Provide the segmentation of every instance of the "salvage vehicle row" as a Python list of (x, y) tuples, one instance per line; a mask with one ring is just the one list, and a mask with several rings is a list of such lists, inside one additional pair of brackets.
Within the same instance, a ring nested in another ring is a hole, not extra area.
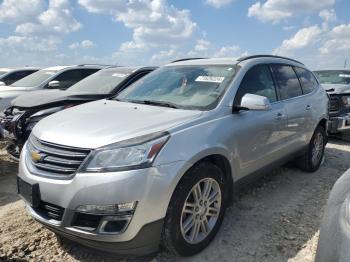
[(206, 247), (218, 232), (227, 207), (232, 201), (232, 196), (240, 184), (275, 167), (291, 161), (306, 172), (315, 172), (322, 162), (327, 136), (328, 107), (329, 97), (313, 74), (301, 63), (292, 59), (274, 56), (262, 55), (245, 57), (238, 59), (187, 59), (168, 64), (155, 70), (129, 86), (115, 96), (65, 109), (46, 117), (35, 124), (21, 153), (18, 178), (19, 192), (33, 218), (58, 234), (94, 248), (122, 254), (142, 255), (157, 251), (160, 245), (173, 253), (184, 256), (196, 254)]

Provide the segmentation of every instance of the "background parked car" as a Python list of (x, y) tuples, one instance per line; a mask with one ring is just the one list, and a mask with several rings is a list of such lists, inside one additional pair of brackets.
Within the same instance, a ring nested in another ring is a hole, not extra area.
[(318, 245), (315, 262), (346, 262), (350, 261), (350, 188), (350, 169), (340, 177), (334, 185), (330, 194), (325, 210), (321, 225)]
[(326, 142), (326, 129), (328, 114), (328, 97), (311, 72), (301, 63), (291, 59), (272, 56), (251, 56), (238, 59), (199, 59), (175, 62), (159, 68), (120, 93), (115, 98), (96, 101), (67, 109), (47, 117), (35, 126), (21, 154), (18, 177), (19, 191), (33, 217), (52, 231), (91, 247), (114, 252), (138, 255), (156, 251), (162, 239), (163, 247), (177, 255), (188, 256), (199, 252), (207, 246), (218, 232), (235, 186), (253, 175), (264, 174), (271, 168), (292, 160), (304, 171), (315, 172), (321, 164)]
[(12, 70), (13, 69), (7, 68), (0, 68), (0, 77), (3, 73), (4, 74)]
[(10, 70), (0, 75), (0, 86), (3, 86), (10, 85), (19, 80), (41, 69), (37, 68), (31, 67), (25, 67), (23, 68), (19, 68)]
[(320, 82), (325, 89), (328, 93), (330, 97), (330, 106), (329, 111), (330, 115), (329, 128), (328, 130), (330, 134), (338, 135), (344, 140), (350, 142), (350, 70), (341, 69), (343, 70), (326, 70), (314, 71)]
[(91, 75), (80, 81), (66, 90), (45, 90), (33, 92), (19, 96), (12, 101), (11, 107), (6, 110), (2, 116), (0, 114), (0, 138), (1, 136), (1, 128), (4, 128), (10, 141), (7, 150), (9, 154), (18, 159), (22, 147), (36, 123), (45, 117), (61, 110), (77, 105), (91, 101), (110, 97), (115, 95), (144, 76), (153, 71), (157, 67), (110, 67), (101, 70)]
[(105, 67), (100, 65), (74, 65), (72, 66), (60, 66), (52, 67), (40, 70), (30, 75), (25, 77), (18, 81), (8, 86), (1, 86), (0, 91), (0, 112), (4, 110), (9, 107), (12, 100), (16, 97), (27, 92), (38, 90), (47, 89), (66, 89), (86, 77), (92, 74)]

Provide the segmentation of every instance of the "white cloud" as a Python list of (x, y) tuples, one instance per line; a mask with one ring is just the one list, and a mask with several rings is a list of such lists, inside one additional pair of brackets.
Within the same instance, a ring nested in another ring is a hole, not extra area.
[(84, 41), (72, 43), (69, 47), (71, 49), (87, 49), (92, 47), (96, 45), (90, 40), (82, 40)]
[(38, 15), (44, 10), (45, 6), (45, 2), (42, 0), (4, 0), (0, 5), (0, 22), (7, 23), (19, 23), (34, 19)]
[(236, 45), (233, 45), (229, 46), (225, 46), (221, 47), (218, 51), (214, 53), (214, 57), (237, 57), (238, 55), (239, 50), (240, 52), (240, 47)]
[(47, 34), (54, 33), (67, 34), (76, 31), (80, 29), (82, 25), (73, 17), (71, 8), (68, 0), (50, 0), (48, 9), (43, 12), (33, 21), (21, 24), (16, 27), (16, 32), (24, 35), (39, 34)]
[(210, 5), (216, 8), (220, 8), (227, 5), (231, 4), (234, 1), (232, 0), (206, 0), (206, 4)]
[(300, 29), (297, 33), (290, 38), (283, 41), (280, 47), (276, 48), (274, 52), (276, 54), (294, 57), (306, 63), (306, 64), (314, 69), (321, 68), (341, 67), (344, 63), (344, 59), (350, 59), (350, 53), (347, 51), (350, 50), (350, 24), (341, 24), (331, 28), (327, 25), (326, 27), (317, 25)]
[(281, 52), (285, 52), (291, 50), (297, 49), (312, 45), (317, 39), (317, 37), (321, 34), (322, 30), (316, 25), (315, 24), (314, 26), (303, 28), (298, 31), (292, 38), (285, 40), (283, 42), (281, 46), (278, 50), (276, 50), (277, 53)]
[(120, 50), (125, 52), (129, 51), (133, 51), (138, 48), (143, 50), (152, 47), (166, 46), (170, 44), (175, 45), (181, 44), (181, 42), (191, 38), (197, 26), (191, 19), (189, 10), (181, 10), (169, 4), (164, 0), (159, 0), (149, 1), (151, 0), (135, 1), (117, 0), (113, 1), (113, 4), (108, 1), (79, 0), (79, 4), (86, 8), (87, 11), (98, 13), (108, 13), (112, 15), (115, 21), (121, 22), (128, 28), (133, 30), (133, 36), (132, 40), (126, 42), (121, 45)]
[(28, 52), (47, 52), (56, 50), (56, 46), (62, 41), (58, 38), (54, 37), (48, 37), (44, 38), (38, 37), (32, 36), (34, 37), (22, 36), (10, 36), (6, 38), (0, 38), (0, 49), (6, 50), (7, 53), (11, 53), (12, 50), (15, 54), (19, 50), (21, 54)]
[(305, 13), (318, 12), (324, 9), (331, 7), (335, 2), (335, 0), (317, 0), (319, 1), (311, 0), (268, 0), (263, 3), (257, 2), (251, 6), (248, 11), (248, 17), (255, 17), (260, 20), (264, 22), (268, 22), (277, 23), (284, 20), (301, 13)]
[(194, 48), (194, 50), (199, 52), (206, 51), (208, 50), (211, 44), (210, 42), (204, 39), (198, 39)]

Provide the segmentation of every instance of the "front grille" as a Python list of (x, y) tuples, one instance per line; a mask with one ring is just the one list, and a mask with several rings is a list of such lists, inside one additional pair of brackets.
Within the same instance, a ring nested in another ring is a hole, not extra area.
[[(39, 171), (41, 171), (39, 175), (50, 176), (54, 176), (58, 178), (65, 178), (69, 177), (75, 173), (90, 152), (90, 149), (84, 149), (65, 146), (50, 143), (36, 139), (34, 136), (30, 136), (29, 141), (27, 147), (29, 153), (28, 156), (31, 165), (32, 165)], [(32, 153), (34, 152), (37, 156), (41, 156), (33, 159)]]
[(331, 96), (330, 99), (330, 111), (332, 112), (336, 112), (340, 110), (341, 106), (341, 102), (340, 97), (335, 96)]
[(58, 221), (61, 221), (64, 213), (65, 209), (59, 206), (42, 201), (41, 201), (38, 207), (34, 209), (39, 215), (48, 220), (51, 219)]

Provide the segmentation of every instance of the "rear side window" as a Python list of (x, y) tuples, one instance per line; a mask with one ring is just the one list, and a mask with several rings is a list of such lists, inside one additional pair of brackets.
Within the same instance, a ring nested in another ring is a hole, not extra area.
[(285, 65), (272, 65), (273, 72), (278, 86), (281, 99), (282, 100), (283, 100), (299, 96), (303, 95), (302, 90), (299, 81), (295, 72), (291, 66)]
[(295, 67), (295, 70), (298, 76), (302, 86), (304, 94), (307, 94), (311, 92), (317, 87), (318, 83), (316, 79), (313, 74), (309, 71), (305, 69), (297, 67)]
[(242, 81), (236, 95), (235, 100), (235, 105), (239, 105), (243, 96), (248, 93), (267, 97), (271, 103), (277, 100), (276, 92), (274, 84), (269, 67), (266, 65), (257, 65), (252, 68), (247, 72)]
[(5, 77), (4, 77), (2, 81), (3, 81), (8, 85), (13, 83), (25, 77), (30, 74), (31, 74), (36, 71), (17, 71), (19, 72), (14, 72), (10, 74)]
[(73, 70), (68, 70), (62, 73), (54, 79), (60, 82), (60, 89), (66, 89), (78, 82), (89, 75), (97, 71), (98, 70), (92, 69), (71, 69)]

